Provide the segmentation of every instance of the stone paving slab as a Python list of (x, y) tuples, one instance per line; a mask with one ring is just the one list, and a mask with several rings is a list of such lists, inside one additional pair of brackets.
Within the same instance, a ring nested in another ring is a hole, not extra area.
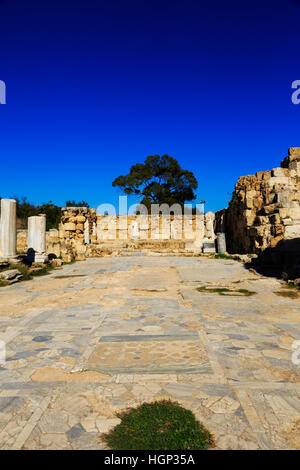
[[(215, 434), (217, 449), (300, 449), (300, 367), (292, 363), (293, 342), (300, 339), (300, 300), (279, 297), (273, 293), (283, 288), (281, 282), (271, 278), (263, 278), (245, 269), (241, 263), (228, 260), (216, 260), (203, 257), (175, 257), (133, 256), (129, 257), (92, 259), (66, 266), (46, 277), (0, 289), (0, 340), (5, 341), (7, 360), (0, 368), (0, 449), (104, 449), (101, 434), (117, 424), (116, 411), (154, 399), (169, 398), (178, 401), (191, 410)], [(246, 289), (256, 292), (252, 297), (221, 296), (215, 292), (206, 293), (197, 291), (200, 286)]]

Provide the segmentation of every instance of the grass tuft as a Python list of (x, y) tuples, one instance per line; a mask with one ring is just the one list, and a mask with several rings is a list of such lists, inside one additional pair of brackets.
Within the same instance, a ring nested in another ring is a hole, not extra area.
[(145, 403), (137, 407), (118, 413), (117, 416), (121, 419), (121, 423), (116, 426), (108, 433), (101, 436), (111, 450), (186, 450), (207, 449), (214, 446), (213, 436), (195, 417), (192, 411), (185, 409), (177, 403), (169, 400), (162, 400), (151, 403)]
[(278, 291), (273, 293), (277, 295), (279, 296), (283, 296), (282, 297), (294, 299), (299, 298), (299, 292), (290, 290), (291, 291)]
[(233, 290), (235, 289), (213, 287), (202, 286), (195, 289), (199, 292), (212, 293), (217, 293), (220, 295), (230, 295), (235, 296), (239, 294), (243, 295), (244, 296), (251, 296), (256, 294), (256, 292), (247, 290), (248, 289), (241, 289)]
[(232, 260), (232, 257), (230, 255), (224, 254), (218, 253), (220, 254), (214, 254), (213, 257), (215, 259), (227, 259)]

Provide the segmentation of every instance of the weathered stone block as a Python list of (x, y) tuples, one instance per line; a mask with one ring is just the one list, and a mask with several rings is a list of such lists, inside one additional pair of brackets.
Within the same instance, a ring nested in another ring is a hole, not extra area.
[(267, 185), (271, 187), (275, 185), (289, 185), (290, 181), (290, 178), (285, 176), (278, 176), (274, 177), (271, 177), (266, 183)]
[(288, 170), (280, 167), (278, 167), (271, 170), (271, 176), (274, 177), (283, 177), (288, 176)]
[(284, 239), (291, 239), (300, 237), (300, 224), (298, 225), (294, 225), (286, 226), (285, 231)]
[(74, 231), (76, 230), (76, 226), (75, 223), (71, 222), (67, 223), (66, 222), (63, 226), (64, 230), (67, 231)]

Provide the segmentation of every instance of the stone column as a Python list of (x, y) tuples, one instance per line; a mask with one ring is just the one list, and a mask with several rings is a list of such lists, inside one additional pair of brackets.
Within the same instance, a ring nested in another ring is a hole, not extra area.
[(87, 218), (86, 221), (84, 224), (84, 243), (86, 244), (90, 244), (90, 236), (89, 225), (89, 221)]
[(214, 224), (215, 214), (211, 212), (207, 212), (205, 215), (205, 238), (203, 244), (203, 253), (215, 253), (215, 241)]
[(1, 199), (1, 212), (0, 235), (0, 257), (5, 258), (12, 258), (16, 257), (16, 244), (17, 240), (16, 221), (16, 201), (12, 199)]
[(42, 263), (47, 261), (46, 250), (46, 215), (40, 215), (38, 216), (33, 216), (28, 218), (28, 249), (33, 249), (35, 252), (35, 256), (34, 258), (35, 262), (40, 262)]
[(218, 233), (217, 234), (217, 250), (219, 254), (225, 254), (226, 252), (226, 244), (225, 233), (220, 233), (222, 232)]

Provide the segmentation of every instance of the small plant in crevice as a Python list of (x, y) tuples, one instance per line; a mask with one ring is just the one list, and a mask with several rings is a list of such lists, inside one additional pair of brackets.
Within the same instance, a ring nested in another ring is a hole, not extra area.
[(208, 293), (216, 293), (220, 295), (233, 296), (247, 296), (245, 297), (251, 296), (256, 294), (256, 292), (247, 290), (248, 289), (233, 289), (222, 287), (212, 287), (202, 286), (195, 289), (199, 292)]
[(213, 257), (215, 259), (221, 259), (232, 260), (232, 257), (231, 256), (226, 254), (218, 253), (219, 254), (214, 254)]
[(21, 281), (23, 281), (32, 280), (34, 276), (35, 277), (44, 276), (48, 274), (54, 269), (55, 269), (52, 265), (48, 264), (37, 269), (30, 268), (27, 266), (21, 263), (18, 264), (12, 264), (10, 265), (10, 269), (16, 269), (22, 274), (22, 278)]
[(299, 292), (296, 290), (290, 290), (284, 291), (284, 290), (282, 291), (278, 291), (274, 292), (275, 295), (287, 298), (294, 299), (299, 298)]
[(120, 424), (116, 425), (111, 431), (101, 436), (110, 449), (115, 450), (203, 450), (208, 449), (214, 446), (214, 440), (212, 435), (195, 417), (193, 412), (182, 407), (179, 403), (170, 401), (166, 400), (157, 401), (150, 403), (144, 403), (136, 408), (132, 408), (116, 414), (121, 421)]

